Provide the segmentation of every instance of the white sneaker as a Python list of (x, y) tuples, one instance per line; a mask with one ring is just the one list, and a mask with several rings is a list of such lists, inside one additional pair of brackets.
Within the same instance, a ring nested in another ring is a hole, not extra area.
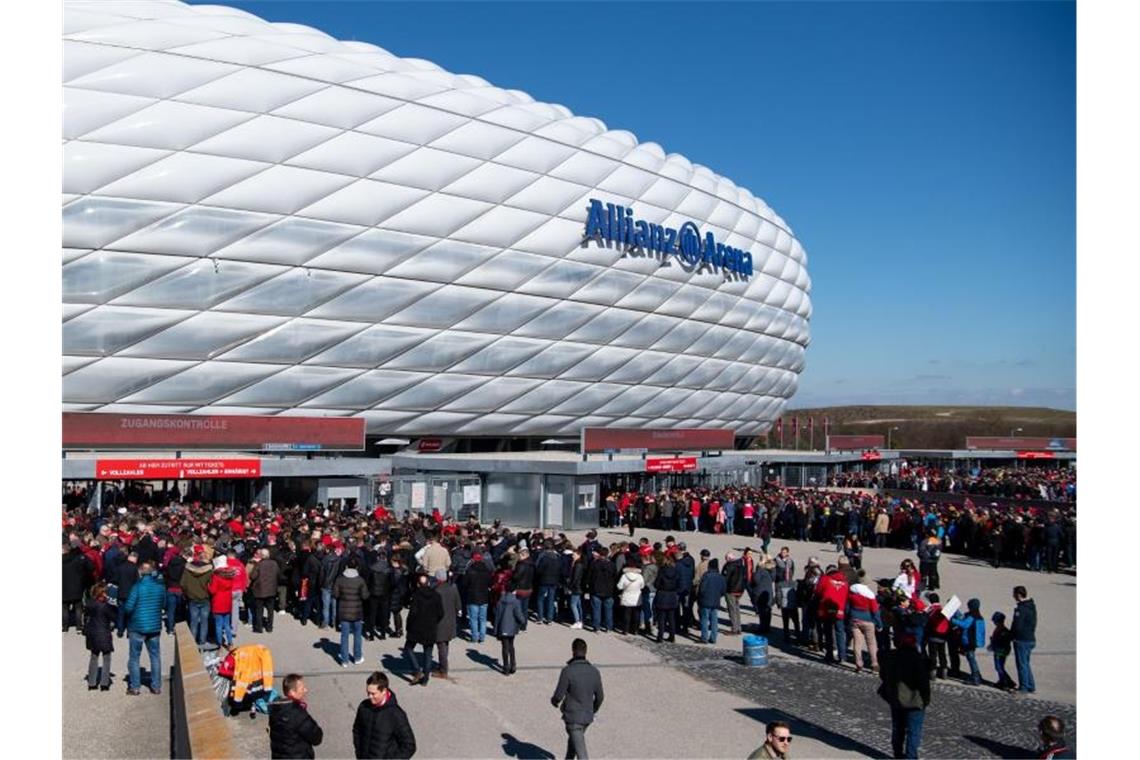
[(340, 664), (341, 664), (341, 667), (346, 668), (350, 667), (351, 658), (348, 660), (342, 660)]
[(583, 624), (579, 622), (571, 625), (571, 629), (579, 630), (583, 629)]

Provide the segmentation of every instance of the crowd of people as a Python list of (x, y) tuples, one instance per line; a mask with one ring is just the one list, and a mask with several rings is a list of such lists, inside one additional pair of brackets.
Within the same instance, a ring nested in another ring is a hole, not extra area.
[(980, 468), (969, 471), (926, 466), (904, 466), (896, 473), (874, 471), (860, 472), (836, 472), (828, 478), (828, 486), (902, 490), (995, 497), (1010, 499), (1076, 503), (1076, 470), (1047, 468), (1018, 469), (1008, 468)]
[[(879, 672), (894, 719), (896, 752), (915, 757), (931, 678), (961, 678), (965, 683), (980, 684), (979, 650), (992, 650), (996, 687), (1034, 693), (1030, 656), (1035, 643), (1036, 609), (1023, 588), (1015, 588), (1012, 616), (994, 611), (989, 638), (984, 614), (975, 598), (955, 610), (939, 597), (938, 559), (955, 541), (952, 529), (965, 523), (986, 531), (986, 509), (957, 516), (921, 505), (884, 504), (875, 497), (765, 489), (732, 488), (610, 496), (629, 524), (666, 519), (665, 504), (685, 508), (699, 529), (707, 522), (763, 539), (762, 546), (713, 557), (707, 549), (691, 555), (682, 534), (653, 543), (647, 538), (603, 544), (592, 530), (580, 544), (552, 531), (520, 531), (432, 514), (396, 515), (381, 506), (370, 514), (295, 507), (275, 510), (256, 504), (240, 515), (216, 504), (176, 503), (123, 506), (110, 515), (94, 516), (79, 508), (63, 511), (63, 631), (76, 624), (91, 651), (87, 687), (108, 689), (114, 640), (129, 635), (128, 695), (141, 693), (139, 660), (144, 646), (150, 658), (150, 692), (162, 693), (159, 637), (184, 619), (198, 644), (231, 645), (243, 626), (268, 635), (281, 614), (340, 634), (339, 662), (345, 668), (363, 662), (363, 640), (401, 638), (413, 685), (428, 685), (433, 673), (448, 678), (450, 642), (459, 637), (481, 643), (491, 631), (500, 643), (499, 671), (508, 678), (517, 670), (516, 639), (531, 625), (566, 624), (575, 629), (672, 641), (679, 635), (710, 646), (722, 635), (719, 611), (727, 610), (727, 636), (743, 634), (742, 608), (746, 602), (757, 616), (756, 632), (770, 636), (774, 610), (782, 620), (780, 646), (843, 667)], [(888, 536), (916, 550), (894, 578), (868, 579), (862, 566), (864, 528), (877, 535), (881, 514), (906, 521)], [(769, 556), (770, 538), (825, 535), (838, 529), (840, 554), (832, 566), (808, 557), (800, 574), (789, 545)], [(387, 705), (387, 684), (372, 676), (364, 716)], [(1058, 535), (1059, 515), (1044, 515), (1048, 538)], [(567, 720), (569, 748), (585, 741)], [(1045, 564), (1054, 569), (1061, 551), (1046, 551)], [(1005, 664), (1012, 653), (1018, 678), (1015, 685)], [(973, 531), (964, 547), (976, 546)]]

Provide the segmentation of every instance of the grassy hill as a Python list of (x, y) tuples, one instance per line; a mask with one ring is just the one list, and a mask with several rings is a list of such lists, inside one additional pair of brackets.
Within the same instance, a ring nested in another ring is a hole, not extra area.
[[(886, 436), (888, 429), (898, 427), (891, 434), (891, 445), (895, 448), (962, 448), (967, 436), (1008, 436), (1019, 427), (1018, 436), (1076, 437), (1076, 413), (1072, 411), (1027, 407), (943, 406), (845, 406), (788, 410), (784, 416), (784, 440), (786, 446), (791, 447), (791, 417), (800, 417), (800, 448), (808, 448), (807, 417), (815, 417), (815, 447), (823, 449), (823, 416), (829, 418), (831, 434), (878, 434)], [(771, 441), (775, 445), (774, 430)]]

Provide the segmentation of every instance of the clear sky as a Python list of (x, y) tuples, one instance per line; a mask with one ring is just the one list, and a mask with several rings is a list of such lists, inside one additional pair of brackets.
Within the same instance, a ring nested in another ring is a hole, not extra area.
[(1075, 409), (1076, 342), (1075, 155), (1075, 3), (1066, 2), (703, 3), (266, 2), (227, 2), (270, 20), (309, 24), (339, 38), (372, 42), (400, 56), (426, 58), (453, 72), (472, 74), (636, 134), (713, 169), (765, 199), (790, 225), (806, 249), (813, 286), (812, 344), (792, 408), (858, 403), (1033, 405)]

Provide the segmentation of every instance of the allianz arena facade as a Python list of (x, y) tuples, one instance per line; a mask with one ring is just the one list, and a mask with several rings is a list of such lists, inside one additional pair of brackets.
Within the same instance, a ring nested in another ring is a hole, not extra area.
[(811, 302), (805, 252), (783, 220), (749, 191), (680, 156), (554, 105), (364, 43), (339, 41), (308, 27), (266, 21), (229, 7), (109, 0), (65, 3), (63, 247), (65, 411), (362, 416), (370, 434), (524, 437), (575, 435), (585, 426), (733, 429), (739, 438), (764, 434), (796, 389), (810, 335)]

